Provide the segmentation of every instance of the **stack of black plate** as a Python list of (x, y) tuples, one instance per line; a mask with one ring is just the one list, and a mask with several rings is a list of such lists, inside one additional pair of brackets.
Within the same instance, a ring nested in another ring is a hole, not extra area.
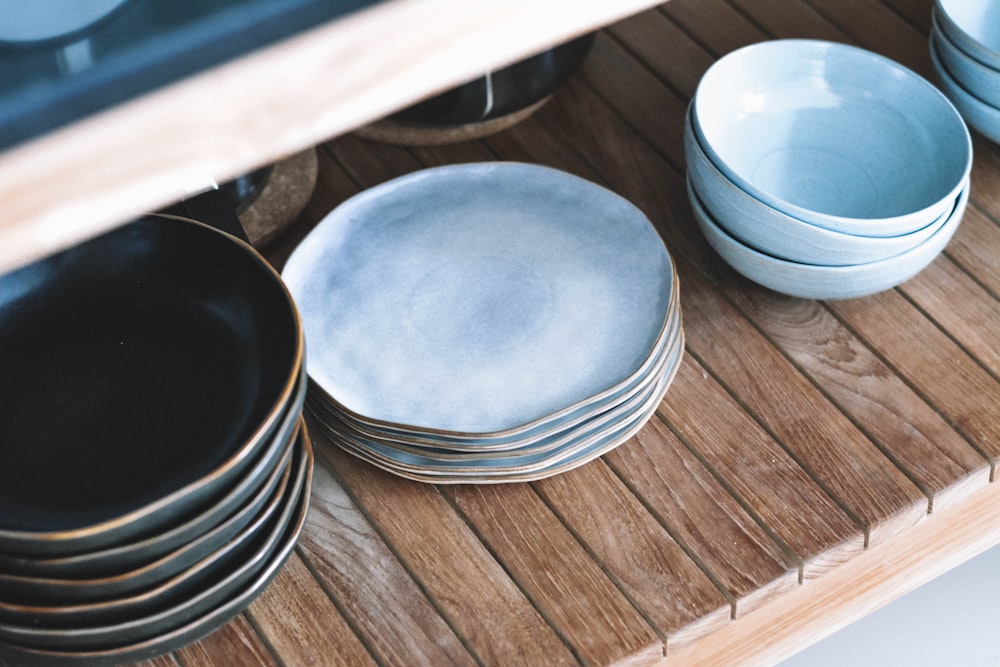
[(287, 558), (303, 524), (309, 496), (313, 452), (302, 419), (305, 385), (302, 332), (296, 309), (280, 278), (250, 246), (210, 227), (177, 217), (151, 216), (0, 278), (0, 363), (5, 377), (0, 397), (0, 654), (61, 662), (112, 663), (151, 657), (198, 639), (239, 613), (267, 586)]

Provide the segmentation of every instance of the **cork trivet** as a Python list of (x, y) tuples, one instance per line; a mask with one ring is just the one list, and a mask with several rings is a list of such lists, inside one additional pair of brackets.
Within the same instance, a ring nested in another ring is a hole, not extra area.
[(358, 129), (354, 132), (362, 138), (383, 143), (408, 146), (430, 146), (457, 143), (485, 137), (507, 129), (526, 119), (544, 105), (552, 96), (548, 96), (529, 106), (506, 115), (490, 120), (454, 126), (440, 127), (397, 122), (387, 119), (380, 120)]
[(316, 186), (318, 171), (318, 158), (315, 148), (310, 148), (274, 164), (266, 184), (255, 201), (238, 217), (252, 245), (259, 248), (271, 242), (293, 223), (302, 213), (310, 199)]

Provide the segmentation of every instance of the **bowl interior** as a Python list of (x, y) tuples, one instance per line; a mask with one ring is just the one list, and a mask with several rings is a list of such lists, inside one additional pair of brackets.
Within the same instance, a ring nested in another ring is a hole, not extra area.
[(830, 216), (869, 220), (902, 216), (940, 206), (951, 198), (967, 172), (971, 161), (971, 145), (965, 125), (946, 98), (922, 78), (886, 58), (850, 46), (810, 40), (778, 40), (745, 47), (717, 61), (704, 75), (695, 96), (695, 119), (706, 148), (722, 170), (761, 199), (791, 213), (812, 212)]
[(59, 531), (97, 524), (136, 510), (206, 476), (240, 451), (267, 422), (276, 420), (283, 403), (292, 393), (301, 348), (297, 314), (279, 279), (249, 248), (214, 230), (194, 223), (151, 216), (7, 275), (0, 282), (0, 360), (6, 380), (0, 387), (0, 447), (5, 465), (0, 466), (0, 529), (18, 531)]

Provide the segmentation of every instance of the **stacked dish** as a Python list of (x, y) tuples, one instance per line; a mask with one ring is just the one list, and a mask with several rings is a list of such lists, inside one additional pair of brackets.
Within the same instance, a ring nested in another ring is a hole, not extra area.
[(263, 590), (287, 557), (303, 524), (308, 498), (313, 453), (301, 416), (307, 387), (303, 367), (304, 344), (297, 312), (279, 277), (251, 247), (215, 229), (181, 218), (150, 216), (0, 278), (0, 361), (5, 369), (0, 430), (0, 653), (70, 663), (100, 664), (148, 658), (197, 639), (235, 616)]
[(835, 299), (864, 296), (895, 286), (917, 274), (942, 251), (960, 222), (966, 206), (972, 159), (971, 138), (961, 116), (945, 96), (919, 75), (884, 57), (852, 46), (813, 40), (774, 40), (735, 50), (712, 65), (701, 79), (688, 111), (684, 136), (689, 196), (700, 228), (721, 257), (747, 278), (777, 291), (804, 298)]
[(1000, 142), (1000, 4), (992, 0), (936, 0), (933, 11), (930, 39), (932, 62), (944, 91), (963, 115), (969, 125), (994, 142)]
[(670, 256), (647, 218), (629, 202), (601, 187), (561, 171), (534, 165), (501, 162), (450, 166), (424, 170), (387, 182), (349, 199), (330, 213), (293, 252), (282, 274), (301, 310), (308, 348), (310, 387), (307, 404), (331, 439), (347, 451), (386, 470), (416, 480), (439, 483), (508, 482), (542, 478), (578, 466), (615, 447), (636, 432), (653, 413), (675, 374), (684, 348), (676, 277)]

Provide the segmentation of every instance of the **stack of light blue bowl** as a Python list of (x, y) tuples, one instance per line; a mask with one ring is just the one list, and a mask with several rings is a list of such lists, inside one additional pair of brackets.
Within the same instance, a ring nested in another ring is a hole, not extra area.
[(722, 258), (745, 277), (776, 291), (803, 298), (834, 299), (860, 297), (894, 287), (919, 273), (943, 250), (959, 224), (967, 204), (973, 145), (965, 122), (949, 99), (925, 79), (885, 57), (849, 45), (813, 40), (773, 40), (748, 46), (724, 56), (705, 71), (690, 105), (684, 134), (689, 196), (700, 229)]
[(995, 0), (936, 0), (930, 37), (932, 60), (943, 90), (959, 110), (969, 125), (994, 142), (1000, 142), (1000, 3)]

